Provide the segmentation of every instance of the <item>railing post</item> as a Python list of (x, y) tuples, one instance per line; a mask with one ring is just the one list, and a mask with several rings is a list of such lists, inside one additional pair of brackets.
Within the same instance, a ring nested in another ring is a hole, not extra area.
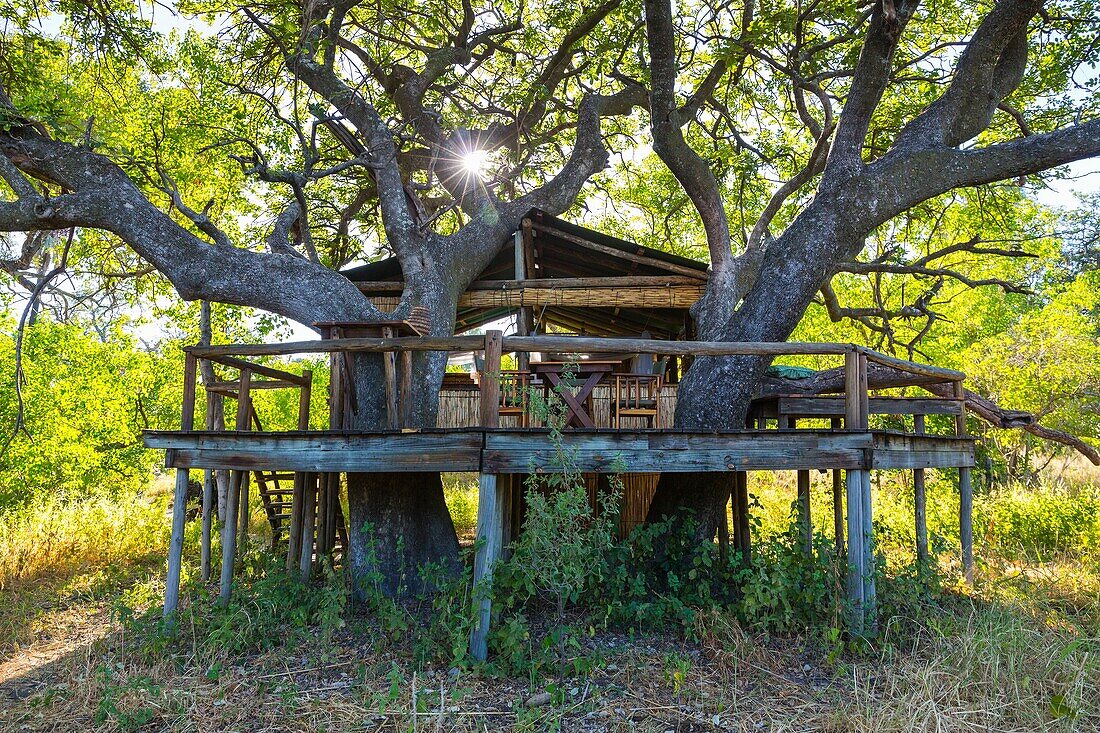
[(479, 380), (480, 394), (480, 420), (483, 427), (496, 428), (499, 422), (500, 379), (503, 338), (502, 332), (498, 330), (492, 330), (485, 333), (485, 349), (484, 368)]
[[(507, 499), (508, 482), (500, 481), (495, 474), (481, 473), (479, 477), (479, 495), (474, 567), (474, 589), (477, 606), (477, 620), (471, 633), (470, 650), (474, 659), (483, 660), (487, 657), (487, 641), (491, 620), (492, 569), (501, 554), (504, 528), (503, 508)], [(499, 423), (500, 378), (502, 349), (502, 331), (494, 330), (485, 334), (485, 365), (480, 381), (481, 402), (480, 415), (482, 427), (495, 428)]]
[[(163, 611), (165, 618), (174, 613), (178, 607), (186, 510), (186, 504), (189, 485), (189, 471), (185, 468), (177, 468), (167, 572), (164, 607)], [(185, 356), (182, 411), (181, 418), (181, 432), (188, 432), (193, 429), (197, 376), (197, 360), (189, 351)]]
[[(875, 591), (871, 528), (872, 523), (869, 470), (865, 469), (846, 471), (847, 525), (848, 542), (847, 547), (848, 566), (847, 591), (850, 608), (849, 628), (852, 634), (858, 636), (873, 634), (875, 627)], [(845, 426), (848, 431), (866, 431), (868, 427), (867, 412), (868, 408), (866, 358), (858, 349), (854, 348), (845, 354)]]
[[(964, 574), (967, 584), (973, 584), (974, 578), (973, 535), (972, 518), (973, 496), (971, 478), (971, 468), (964, 466), (959, 466), (960, 507), (959, 511), (961, 551)], [(953, 383), (954, 396), (960, 403), (959, 412), (956, 416), (956, 436), (963, 437), (967, 436), (965, 397), (965, 388), (962, 380)]]

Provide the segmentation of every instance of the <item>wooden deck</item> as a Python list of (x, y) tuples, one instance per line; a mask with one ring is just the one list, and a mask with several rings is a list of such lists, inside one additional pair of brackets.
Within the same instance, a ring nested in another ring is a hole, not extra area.
[[(211, 543), (215, 505), (213, 471), (229, 472), (226, 513), (231, 519), (223, 524), (220, 603), (229, 603), (239, 531), (247, 535), (249, 475), (256, 475), (263, 498), (265, 474), (292, 478), (291, 500), (279, 499), (285, 514), (269, 511), (273, 532), (286, 530), (286, 566), (308, 580), (317, 558), (335, 556), (341, 536), (341, 473), (472, 472), (479, 475), (478, 542), (474, 562), (474, 582), (489, 587), (493, 567), (517, 523), (511, 511), (523, 497), (522, 474), (560, 471), (564, 450), (570, 469), (584, 473), (586, 486), (600, 481), (598, 474), (625, 474), (624, 512), (634, 524), (643, 520), (660, 473), (699, 472), (728, 474), (731, 478), (733, 547), (750, 559), (748, 471), (797, 471), (797, 502), (802, 551), (812, 553), (811, 470), (832, 471), (833, 537), (845, 555), (850, 630), (856, 634), (875, 633), (876, 609), (873, 563), (871, 471), (912, 470), (917, 556), (922, 568), (929, 560), (924, 469), (957, 469), (962, 564), (969, 580), (973, 571), (971, 468), (974, 464), (974, 440), (967, 435), (962, 372), (906, 361), (851, 344), (807, 343), (732, 343), (553, 336), (507, 336), (491, 330), (483, 336), (431, 337), (341, 337), (300, 343), (192, 347), (186, 350), (180, 431), (144, 433), (145, 446), (165, 450), (167, 465), (177, 471), (164, 610), (170, 617), (178, 603), (190, 469), (204, 473), (200, 578), (206, 580), (212, 572)], [(512, 427), (501, 387), (503, 352), (537, 353), (771, 357), (787, 354), (843, 359), (843, 389), (836, 395), (780, 395), (755, 401), (747, 420), (754, 429), (725, 432), (680, 431), (667, 427), (675, 411), (676, 386), (666, 384), (655, 399), (661, 410), (651, 430), (617, 419), (621, 429), (610, 429), (613, 410), (622, 408), (605, 385), (596, 386), (587, 408), (594, 429), (571, 429), (555, 435), (543, 427)], [(454, 379), (441, 393), (438, 427), (409, 429), (412, 354), (418, 351), (456, 352), (482, 349), (485, 363), (476, 386)], [(353, 353), (377, 353), (383, 360), (387, 431), (353, 432), (340, 429), (353, 406), (346, 363)], [(308, 431), (313, 376), (253, 360), (299, 354), (330, 354), (329, 430)], [(253, 389), (298, 390), (297, 430), (274, 432), (262, 429), (251, 398)], [(905, 377), (898, 386), (952, 383), (952, 398), (874, 393), (868, 387), (868, 361), (897, 370)], [(470, 640), (473, 655), (484, 660), (491, 612), (488, 596), (477, 600), (478, 621)], [(195, 430), (200, 360), (230, 373), (204, 385), (206, 412), (203, 429)], [(872, 415), (889, 416), (877, 426), (912, 427), (912, 432), (870, 429)], [(214, 429), (229, 421), (225, 401), (236, 403), (235, 430)], [(926, 432), (926, 416), (937, 416), (928, 425), (948, 434)]]
[[(260, 432), (206, 431), (170, 432), (146, 431), (145, 447), (166, 450), (168, 468), (249, 470), (258, 469), (303, 472), (466, 472), (509, 474), (559, 471), (556, 447), (546, 429), (507, 429), (464, 428), (374, 433), (334, 431)], [(651, 473), (802, 470), (852, 470), (969, 467), (974, 466), (974, 439), (969, 437), (912, 434), (882, 431), (756, 430), (722, 433), (708, 433), (672, 430), (596, 430), (573, 430), (561, 435), (562, 446), (570, 452), (572, 467), (587, 473)]]

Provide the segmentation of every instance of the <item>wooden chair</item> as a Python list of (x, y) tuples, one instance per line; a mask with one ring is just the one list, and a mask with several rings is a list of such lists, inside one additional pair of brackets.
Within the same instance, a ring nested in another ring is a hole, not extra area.
[(500, 401), (498, 411), (500, 416), (519, 415), (519, 427), (525, 428), (529, 426), (529, 391), (532, 376), (529, 371), (521, 370), (502, 370), (500, 374)]
[(613, 425), (616, 430), (620, 429), (622, 419), (626, 417), (644, 417), (651, 428), (658, 428), (660, 416), (660, 396), (663, 385), (663, 374), (630, 374), (614, 374), (615, 383), (612, 407)]

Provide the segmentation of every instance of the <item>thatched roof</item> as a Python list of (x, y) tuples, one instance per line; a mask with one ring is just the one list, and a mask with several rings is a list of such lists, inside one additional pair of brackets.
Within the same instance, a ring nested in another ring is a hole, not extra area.
[[(667, 279), (671, 283), (697, 283), (697, 289), (705, 282), (708, 264), (646, 247), (568, 222), (534, 208), (527, 217), (531, 221), (526, 280), (569, 279), (598, 279), (632, 277)], [(534, 319), (540, 332), (550, 324), (570, 331), (601, 336), (637, 335), (646, 330), (655, 338), (679, 338), (690, 320), (681, 298), (674, 307), (608, 307), (547, 304), (533, 308)], [(388, 259), (345, 270), (344, 274), (352, 281), (362, 283), (365, 296), (385, 299), (397, 295), (393, 287), (370, 286), (375, 283), (400, 283), (403, 277), (396, 257)], [(500, 253), (480, 275), (472, 289), (486, 290), (491, 284), (515, 280), (516, 254), (509, 242), (503, 242)], [(514, 306), (479, 303), (470, 307), (458, 307), (456, 331), (465, 331), (508, 316), (516, 310)], [(589, 287), (596, 295), (590, 302), (599, 303), (599, 285), (597, 281)], [(621, 281), (609, 280), (606, 287), (619, 291)]]

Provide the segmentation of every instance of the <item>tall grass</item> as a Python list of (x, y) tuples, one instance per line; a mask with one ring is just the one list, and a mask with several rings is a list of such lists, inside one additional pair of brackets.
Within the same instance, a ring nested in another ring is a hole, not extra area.
[(87, 497), (76, 501), (44, 500), (13, 509), (0, 515), (0, 650), (28, 641), (39, 630), (37, 621), (52, 609), (109, 598), (134, 579), (135, 574), (149, 572), (160, 565), (166, 551), (169, 529), (167, 514), (169, 496), (163, 492), (147, 495), (128, 492), (117, 496)]

